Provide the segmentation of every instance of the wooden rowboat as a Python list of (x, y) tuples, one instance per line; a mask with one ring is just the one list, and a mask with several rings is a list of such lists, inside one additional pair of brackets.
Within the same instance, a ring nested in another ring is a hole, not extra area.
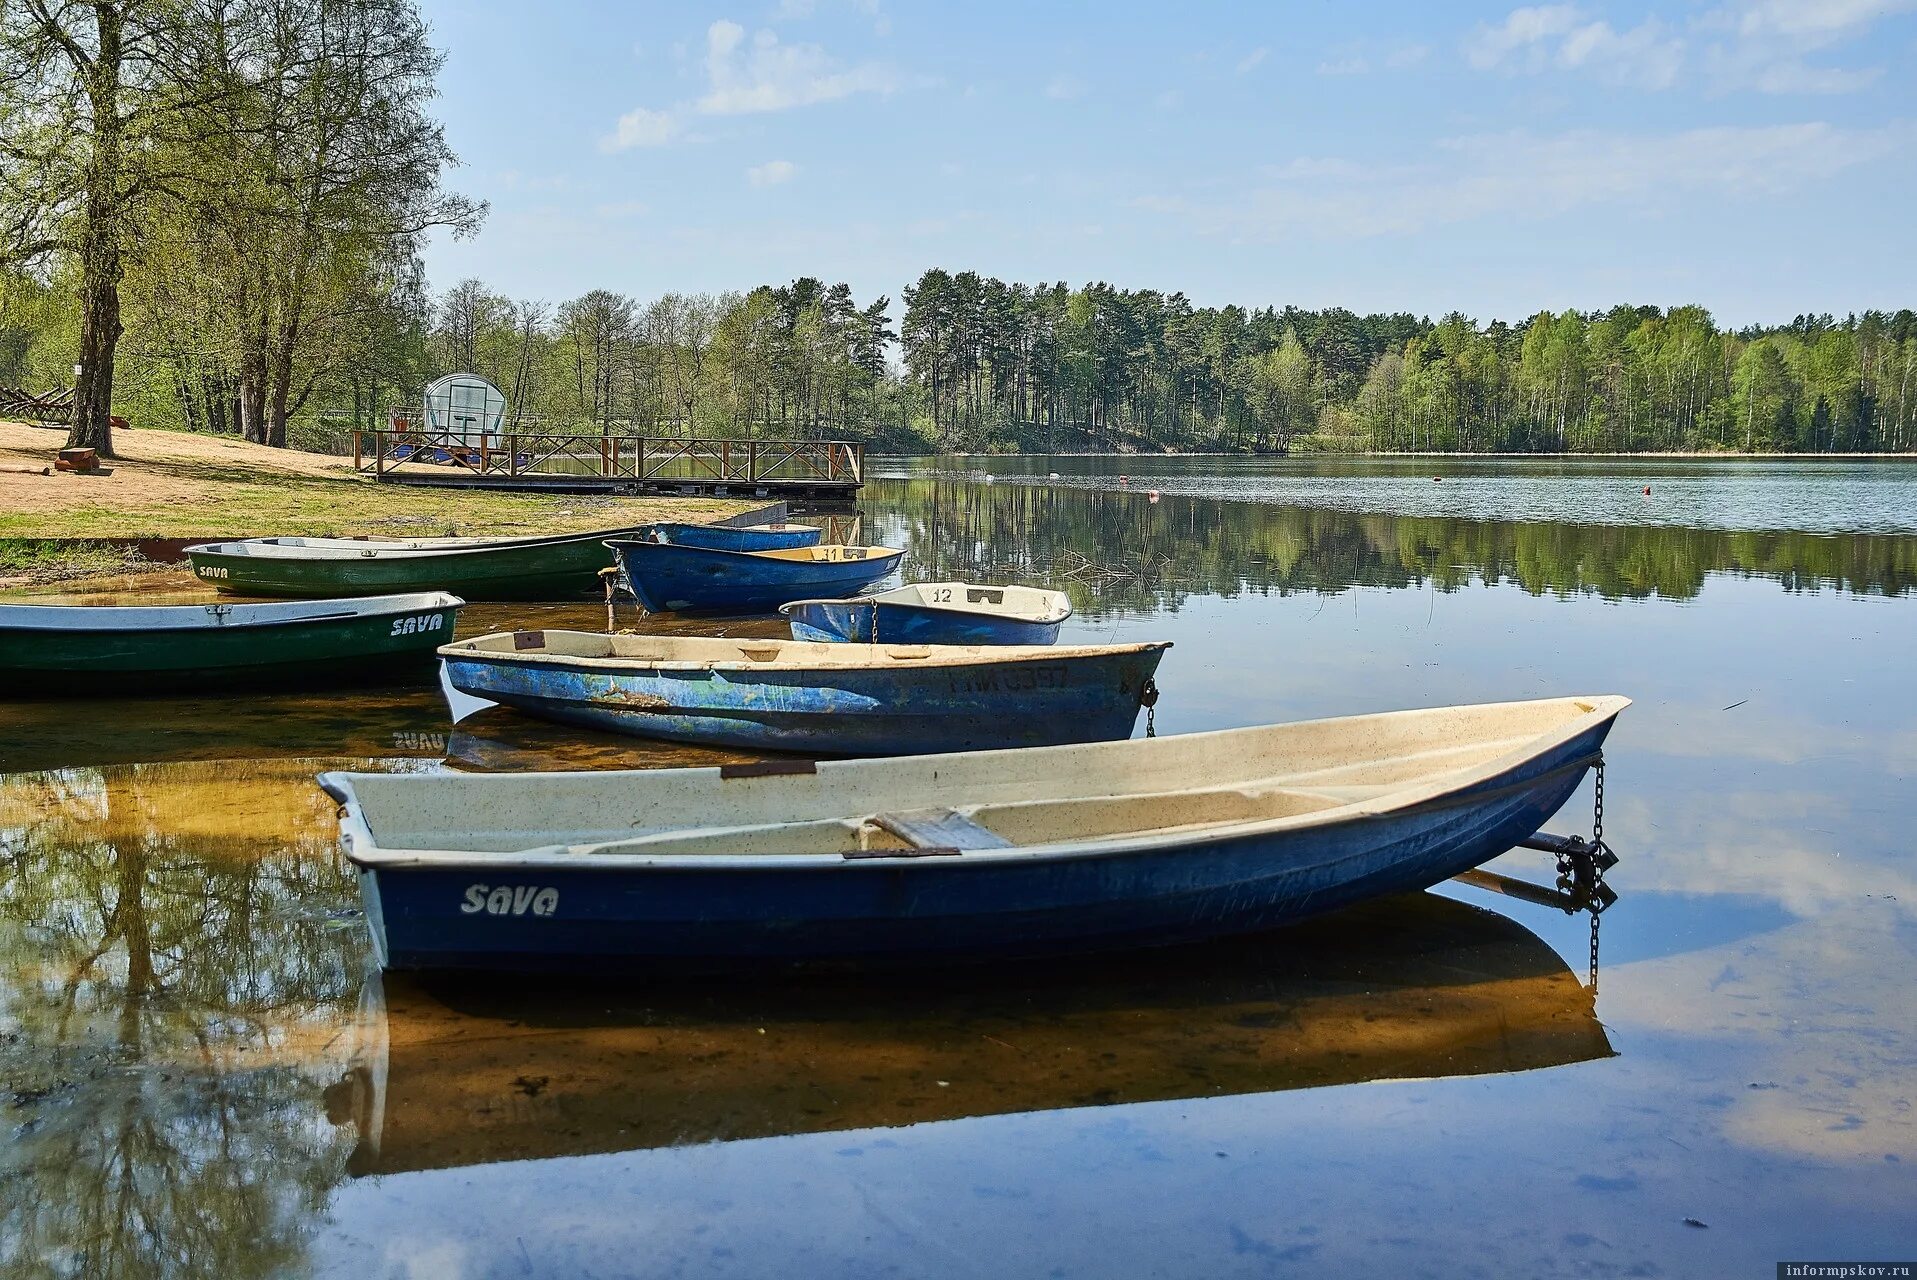
[(277, 604), (132, 607), (0, 604), (0, 693), (7, 697), (68, 695), (387, 681), (430, 673), (432, 652), (452, 638), (462, 598), (442, 592)]
[(603, 544), (607, 537), (636, 533), (636, 527), (575, 534), (518, 538), (434, 538), (408, 539), (260, 538), (192, 546), (185, 549), (195, 575), (204, 583), (233, 594), (297, 597), (326, 597), (388, 591), (451, 590), (470, 600), (558, 599), (598, 591), (598, 572), (610, 564)]
[(733, 551), (632, 539), (607, 540), (629, 590), (648, 612), (767, 613), (790, 601), (815, 597), (841, 598), (852, 595), (892, 573), (905, 552), (888, 548), (831, 544), (762, 551)]
[(793, 960), (1013, 955), (1178, 942), (1261, 929), (1376, 897), (1428, 887), (1499, 855), (1539, 829), (1574, 793), (1628, 699), (1606, 696), (1440, 708), (1095, 745), (874, 761), (617, 772), (496, 775), (324, 774), (319, 784), (341, 804), (341, 847), (356, 866), (380, 962), (394, 968), (566, 969)]
[(883, 593), (846, 600), (801, 600), (781, 606), (795, 640), (839, 642), (969, 645), (1044, 645), (1055, 643), (1060, 627), (1073, 611), (1068, 597), (1061, 592), (1022, 586), (981, 586), (965, 583), (914, 583)]
[(673, 522), (662, 522), (651, 526), (640, 536), (677, 545), (732, 551), (757, 551), (787, 549), (819, 545), (822, 531), (816, 526), (793, 523), (768, 523), (744, 526), (713, 525)]
[(505, 705), (545, 719), (678, 742), (831, 755), (898, 755), (1099, 741), (1129, 736), (1167, 643), (1047, 647), (846, 645), (790, 641), (604, 634), (549, 630), (493, 634), (442, 647), (447, 681), (458, 693)]

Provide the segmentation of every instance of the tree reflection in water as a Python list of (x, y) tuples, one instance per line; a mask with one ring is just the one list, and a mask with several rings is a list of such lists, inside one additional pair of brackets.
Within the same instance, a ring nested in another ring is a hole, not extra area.
[(1066, 589), (1082, 616), (1177, 607), (1187, 596), (1340, 591), (1356, 586), (1423, 587), (1451, 591), (1479, 583), (1512, 583), (1533, 594), (1591, 593), (1610, 599), (1693, 599), (1711, 572), (1772, 579), (1792, 591), (1834, 588), (1861, 594), (1903, 595), (1917, 585), (1917, 536), (1748, 532), (1666, 526), (1530, 523), (1377, 514), (1164, 496), (1155, 502), (1131, 492), (926, 478), (879, 482), (870, 491), (876, 516), (864, 522), (875, 541), (908, 549), (910, 571), (917, 580), (1022, 580)]
[(10, 1132), (0, 1163), (0, 1271), (19, 1276), (268, 1275), (292, 1264), (351, 1148), (350, 1135), (327, 1122), (318, 1101), (329, 1071), (321, 1064), (358, 997), (361, 945), (352, 884), (333, 853), (332, 811), (310, 784), (315, 762), (223, 763), (76, 769), (0, 779), (0, 1100)]

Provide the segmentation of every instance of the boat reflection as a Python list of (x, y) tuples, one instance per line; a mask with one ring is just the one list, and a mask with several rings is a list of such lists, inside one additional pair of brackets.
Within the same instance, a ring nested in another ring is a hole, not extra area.
[(555, 990), (548, 984), (393, 975), (368, 981), (353, 1067), (327, 1090), (328, 1118), (360, 1133), (348, 1171), (365, 1175), (1123, 1103), (1250, 1094), (1374, 1080), (1526, 1071), (1612, 1055), (1588, 992), (1552, 948), (1511, 918), (1428, 893), (1386, 900), (1291, 930), (1194, 947), (1057, 963), (864, 976), (816, 976), (755, 983)]

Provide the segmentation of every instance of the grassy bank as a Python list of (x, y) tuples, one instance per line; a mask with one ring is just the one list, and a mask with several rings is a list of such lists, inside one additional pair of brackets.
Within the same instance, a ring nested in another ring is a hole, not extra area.
[(371, 484), (355, 476), (348, 461), (333, 456), (270, 448), (231, 438), (129, 428), (116, 433), (117, 458), (104, 463), (104, 475), (38, 474), (64, 440), (61, 432), (0, 422), (0, 588), (160, 568), (112, 540), (304, 535), (471, 536), (572, 532), (659, 520), (724, 518), (764, 504), (750, 501), (459, 492)]
[(657, 519), (718, 519), (763, 504), (731, 500), (630, 498), (438, 491), (368, 483), (354, 476), (349, 462), (338, 457), (269, 448), (226, 437), (131, 429), (115, 433), (119, 458), (105, 464), (110, 475), (24, 474), (3, 467), (45, 464), (61, 441), (59, 432), (0, 422), (0, 539), (208, 538), (279, 535), (417, 534), (453, 536), (577, 531)]

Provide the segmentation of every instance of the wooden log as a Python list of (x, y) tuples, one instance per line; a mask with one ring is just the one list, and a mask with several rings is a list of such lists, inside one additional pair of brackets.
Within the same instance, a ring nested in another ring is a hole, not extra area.
[(52, 468), (48, 466), (0, 465), (0, 473), (11, 474), (34, 475), (46, 476), (52, 474)]

